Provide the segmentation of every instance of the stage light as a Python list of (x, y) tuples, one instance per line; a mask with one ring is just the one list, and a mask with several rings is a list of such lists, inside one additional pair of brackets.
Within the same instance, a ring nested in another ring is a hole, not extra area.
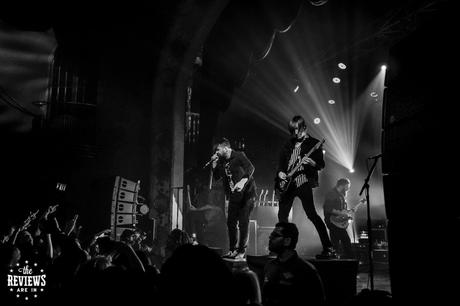
[(335, 77), (332, 79), (335, 84), (336, 82), (336, 84), (341, 82), (340, 78), (336, 77)]
[(321, 122), (320, 117), (319, 119), (318, 117), (314, 119), (314, 124), (319, 124)]
[(332, 105), (335, 104), (335, 101), (331, 99), (332, 100), (328, 100), (328, 103)]
[(338, 66), (340, 69), (346, 69), (346, 65), (343, 63), (339, 63)]
[(349, 170), (350, 173), (354, 173), (356, 171), (353, 169), (354, 168), (350, 169)]
[(144, 204), (142, 205), (141, 205), (138, 207), (139, 211), (142, 215), (146, 215), (149, 211), (150, 210), (148, 206)]
[(378, 94), (374, 91), (370, 93), (370, 96), (374, 98), (378, 97)]
[(299, 86), (297, 85), (294, 90), (295, 94), (298, 90), (299, 88)]
[(382, 65), (381, 68), (381, 70), (386, 70), (387, 68), (387, 66), (386, 65)]
[(323, 150), (323, 155), (325, 155), (326, 151), (327, 150)]

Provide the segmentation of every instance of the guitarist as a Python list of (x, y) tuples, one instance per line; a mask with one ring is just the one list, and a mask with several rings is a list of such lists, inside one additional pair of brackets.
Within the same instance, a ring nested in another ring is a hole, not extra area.
[(331, 222), (331, 217), (335, 216), (347, 218), (348, 214), (344, 212), (347, 208), (347, 204), (345, 200), (347, 193), (351, 186), (349, 179), (345, 178), (342, 178), (337, 181), (336, 186), (329, 191), (325, 197), (324, 208), (325, 223), (329, 229), (331, 241), (336, 249), (338, 250), (341, 244), (343, 252), (342, 258), (354, 258), (351, 242), (350, 238), (345, 227), (338, 227)]
[[(288, 218), (295, 196), (300, 199), (304, 210), (307, 216), (313, 223), (319, 235), (323, 248), (322, 253), (316, 258), (335, 258), (336, 255), (328, 235), (326, 227), (321, 218), (317, 213), (315, 208), (312, 189), (318, 186), (318, 171), (322, 170), (325, 166), (322, 149), (321, 147), (312, 152), (308, 158), (304, 158), (303, 163), (292, 176), (292, 180), (287, 190), (279, 194), (279, 207), (278, 216), (279, 222), (288, 222)], [(303, 117), (296, 114), (289, 123), (288, 127), (291, 137), (281, 151), (276, 181), (277, 182), (288, 179), (287, 175), (319, 141), (307, 134), (307, 127)]]
[[(247, 246), (249, 233), (249, 218), (255, 202), (256, 196), (255, 183), (253, 175), (255, 168), (244, 152), (232, 150), (230, 143), (226, 138), (222, 138), (217, 144), (216, 153), (211, 157), (213, 169), (216, 168), (214, 174), (216, 178), (223, 177), (225, 193), (229, 202), (227, 222), (229, 242), (229, 253), (224, 257), (240, 260), (245, 259), (245, 251)], [(239, 230), (239, 240), (238, 235), (237, 223)]]

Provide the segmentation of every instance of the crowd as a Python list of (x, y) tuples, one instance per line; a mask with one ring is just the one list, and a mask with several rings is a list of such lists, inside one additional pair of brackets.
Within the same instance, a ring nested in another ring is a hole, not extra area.
[[(96, 302), (122, 304), (148, 303), (152, 305), (285, 305), (305, 305), (324, 305), (326, 302), (321, 280), (313, 265), (299, 258), (295, 250), (298, 237), (298, 231), (294, 224), (281, 222), (276, 225), (275, 230), (270, 237), (270, 248), (278, 256), (267, 264), (264, 271), (266, 277), (262, 280), (246, 266), (232, 269), (225, 260), (214, 250), (196, 243), (186, 232), (179, 229), (172, 230), (167, 241), (165, 257), (160, 267), (152, 263), (148, 247), (142, 243), (142, 234), (135, 230), (126, 229), (118, 241), (113, 240), (109, 229), (95, 234), (88, 241), (81, 241), (77, 214), (61, 227), (56, 216), (57, 206), (50, 206), (43, 212), (31, 213), (27, 219), (18, 226), (3, 226), (0, 240), (1, 276), (5, 281), (12, 268), (24, 260), (40, 263), (46, 273), (46, 289), (39, 298), (40, 303), (47, 305), (57, 303), (83, 303)], [(17, 297), (9, 292), (8, 287), (2, 286), (1, 300), (7, 302), (2, 305), (12, 305), (18, 302)]]

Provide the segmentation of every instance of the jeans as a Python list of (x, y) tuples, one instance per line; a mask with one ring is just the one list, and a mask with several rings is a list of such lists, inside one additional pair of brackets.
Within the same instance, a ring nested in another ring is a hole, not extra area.
[[(248, 243), (249, 233), (249, 218), (252, 211), (254, 207), (255, 198), (245, 193), (241, 193), (235, 192), (230, 195), (229, 200), (227, 224), (228, 230), (229, 243), (229, 247), (230, 251), (236, 250), (241, 253), (245, 252)], [(238, 228), (239, 230), (239, 238), (238, 235)]]
[(346, 258), (351, 259), (355, 257), (352, 249), (350, 237), (345, 229), (338, 228), (333, 225), (329, 225), (329, 230), (331, 241), (334, 247), (337, 251), (341, 249), (343, 250), (341, 259), (342, 258)]
[(309, 220), (311, 220), (315, 227), (319, 235), (323, 248), (324, 249), (331, 248), (332, 244), (329, 238), (326, 227), (322, 219), (317, 213), (314, 205), (312, 189), (308, 184), (309, 183), (305, 183), (298, 188), (291, 185), (289, 189), (280, 199), (279, 203), (278, 218), (279, 222), (288, 222), (288, 217), (295, 197), (297, 196), (301, 200), (302, 206)]

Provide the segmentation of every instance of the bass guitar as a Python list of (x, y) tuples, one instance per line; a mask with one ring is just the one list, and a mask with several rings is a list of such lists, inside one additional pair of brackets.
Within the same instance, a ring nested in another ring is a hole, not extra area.
[(329, 221), (335, 226), (342, 229), (346, 229), (348, 226), (352, 221), (354, 217), (354, 215), (359, 206), (365, 203), (366, 199), (365, 198), (360, 200), (356, 206), (351, 209), (347, 210), (342, 210), (340, 211), (344, 214), (342, 215), (332, 215), (330, 216)]
[(286, 179), (282, 179), (277, 175), (275, 182), (275, 189), (278, 193), (280, 195), (284, 194), (288, 189), (293, 179), (293, 177), (296, 172), (300, 167), (301, 166), (306, 163), (307, 160), (313, 152), (320, 148), (323, 144), (324, 144), (325, 140), (324, 138), (323, 140), (317, 143), (311, 148), (309, 152), (305, 154), (287, 174), (285, 178)]

